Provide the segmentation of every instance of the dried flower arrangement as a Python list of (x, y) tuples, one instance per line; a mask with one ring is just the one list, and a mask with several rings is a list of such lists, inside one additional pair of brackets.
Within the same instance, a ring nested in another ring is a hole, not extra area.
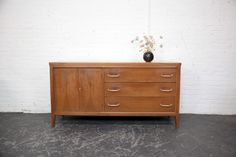
[[(131, 43), (138, 45), (139, 49), (139, 52), (143, 52), (144, 53), (143, 58), (146, 62), (150, 62), (152, 61), (154, 57), (153, 52), (155, 52), (156, 48), (156, 43), (154, 38), (152, 37), (154, 36), (149, 35), (145, 35), (140, 39), (137, 35), (136, 38), (131, 41)], [(160, 45), (159, 45), (161, 49), (163, 47), (161, 43)], [(160, 40), (161, 39), (164, 37), (160, 36)]]
[(139, 45), (139, 52), (145, 52), (143, 53), (148, 52), (154, 52), (155, 50), (156, 43), (155, 42), (155, 38), (154, 40), (153, 36), (149, 35), (144, 35), (141, 39), (137, 36), (136, 38), (131, 41), (131, 43), (138, 43)]

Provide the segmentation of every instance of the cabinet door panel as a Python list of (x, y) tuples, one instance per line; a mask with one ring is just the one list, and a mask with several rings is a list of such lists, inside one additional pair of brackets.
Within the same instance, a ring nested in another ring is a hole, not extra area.
[(103, 74), (103, 70), (101, 69), (80, 69), (79, 73), (80, 77), (80, 83), (81, 81), (80, 88), (81, 86), (80, 99), (80, 111), (83, 112), (99, 112), (103, 110), (104, 99)]
[(79, 111), (79, 73), (78, 69), (66, 69), (60, 68), (54, 70), (54, 80), (55, 100), (55, 108), (56, 112), (68, 112)]

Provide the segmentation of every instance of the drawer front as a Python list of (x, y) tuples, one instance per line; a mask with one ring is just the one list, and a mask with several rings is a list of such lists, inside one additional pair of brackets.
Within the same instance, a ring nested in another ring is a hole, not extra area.
[(175, 112), (175, 97), (106, 97), (105, 100), (105, 111), (108, 112)]
[(176, 69), (158, 69), (148, 68), (144, 69), (136, 68), (122, 68), (118, 69), (106, 69), (105, 72), (105, 82), (176, 82)]
[(176, 84), (174, 83), (106, 83), (105, 86), (105, 96), (175, 96), (176, 92)]

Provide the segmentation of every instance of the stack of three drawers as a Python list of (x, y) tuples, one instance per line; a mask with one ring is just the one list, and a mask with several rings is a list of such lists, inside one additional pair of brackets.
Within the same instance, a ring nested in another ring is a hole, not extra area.
[(116, 68), (106, 69), (104, 74), (105, 74), (104, 80), (105, 82), (105, 112), (124, 112), (128, 115), (137, 116), (176, 116), (176, 127), (178, 127), (179, 109), (179, 80), (180, 71), (178, 67), (174, 68), (167, 68), (163, 67), (161, 68)]

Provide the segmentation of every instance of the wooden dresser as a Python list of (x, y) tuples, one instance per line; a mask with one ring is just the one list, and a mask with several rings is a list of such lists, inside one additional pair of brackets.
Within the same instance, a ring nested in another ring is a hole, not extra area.
[(90, 116), (174, 116), (176, 128), (179, 128), (179, 107), (180, 85), (180, 71), (181, 63), (68, 63), (50, 62), (50, 76), (51, 98), (51, 126), (54, 127), (55, 125), (56, 116), (61, 115)]

